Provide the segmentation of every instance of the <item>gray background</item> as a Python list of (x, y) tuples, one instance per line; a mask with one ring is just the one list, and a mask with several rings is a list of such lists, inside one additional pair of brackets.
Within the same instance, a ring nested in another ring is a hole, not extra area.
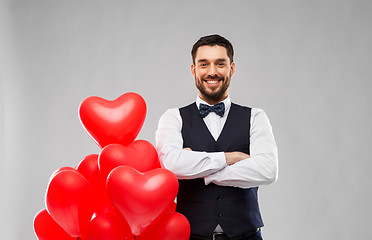
[(370, 223), (372, 210), (370, 149), (372, 140), (370, 96), (371, 84), (372, 2), (367, 0), (323, 0), (301, 1), (290, 0), (232, 1), (143, 1), (33, 0), (3, 0), (0, 5), (1, 121), (0, 135), (1, 139), (1, 220), (0, 239), (35, 239), (32, 222), (34, 215), (44, 207), (44, 196), (49, 178), (53, 171), (63, 166), (74, 166), (85, 156), (100, 150), (84, 131), (78, 119), (78, 108), (81, 101), (90, 96), (99, 96), (111, 100), (128, 91), (137, 92), (145, 98), (148, 108), (147, 118), (138, 138), (155, 143), (154, 135), (159, 117), (168, 108), (186, 105), (195, 99), (196, 91), (190, 69), (192, 44), (201, 36), (217, 32), (231, 40), (235, 48), (236, 73), (232, 80), (230, 94), (233, 102), (265, 109), (271, 121), (279, 148), (279, 179), (277, 183), (260, 188), (260, 201), (265, 224), (263, 231), (265, 239), (287, 240), (304, 239), (368, 239), (372, 237)]

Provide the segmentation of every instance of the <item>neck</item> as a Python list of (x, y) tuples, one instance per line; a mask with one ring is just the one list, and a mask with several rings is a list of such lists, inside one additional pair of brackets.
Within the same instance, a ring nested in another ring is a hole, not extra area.
[(219, 99), (212, 99), (208, 98), (203, 95), (199, 93), (199, 97), (204, 101), (210, 105), (214, 105), (226, 99), (228, 95), (229, 94), (226, 94), (222, 97)]

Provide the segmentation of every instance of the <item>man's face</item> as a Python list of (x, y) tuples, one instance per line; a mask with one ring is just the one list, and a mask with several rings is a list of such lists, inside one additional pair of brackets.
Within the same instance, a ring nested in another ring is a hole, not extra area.
[(214, 46), (203, 46), (199, 47), (196, 53), (195, 64), (191, 64), (191, 71), (195, 79), (195, 82), (198, 89), (200, 98), (212, 105), (213, 105), (225, 99), (228, 95), (228, 89), (230, 82), (230, 80), (233, 75), (235, 71), (235, 63), (233, 62), (231, 63), (229, 58), (227, 54), (226, 48), (216, 45)]

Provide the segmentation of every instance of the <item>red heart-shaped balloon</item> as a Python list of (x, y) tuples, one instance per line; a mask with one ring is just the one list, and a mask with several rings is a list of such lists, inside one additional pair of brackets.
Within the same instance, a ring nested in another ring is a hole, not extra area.
[(123, 146), (119, 144), (110, 144), (103, 148), (99, 156), (99, 167), (103, 175), (107, 177), (110, 172), (115, 168), (119, 166), (128, 166), (132, 167), (141, 172), (146, 172), (156, 168), (160, 168), (160, 164), (158, 158), (157, 152), (153, 145), (149, 142), (144, 140), (138, 140), (133, 142), (127, 146)]
[(177, 212), (171, 212), (166, 215), (162, 217), (160, 221), (150, 226), (143, 234), (140, 235), (135, 239), (140, 240), (188, 240), (190, 235), (190, 226), (188, 221), (185, 216)]
[(83, 158), (80, 162), (76, 168), (89, 182), (92, 186), (95, 197), (91, 200), (96, 202), (95, 214), (99, 213), (110, 212), (114, 208), (109, 199), (106, 190), (106, 176), (103, 175), (99, 168), (98, 163), (98, 154), (90, 154)]
[(76, 170), (75, 168), (67, 166), (63, 167), (62, 167), (54, 171), (51, 176), (49, 180), (49, 181), (58, 173), (65, 170), (74, 170), (72, 171)]
[(89, 154), (82, 159), (76, 167), (77, 170), (91, 183), (93, 187), (98, 186), (102, 185), (101, 184), (105, 185), (105, 180), (101, 174), (101, 173), (98, 166), (98, 154)]
[(160, 168), (151, 170), (147, 172), (142, 173), (129, 166), (120, 166), (111, 171), (107, 179), (107, 191), (111, 200), (114, 205), (124, 217), (127, 221), (133, 234), (137, 236), (143, 232), (153, 221), (163, 214), (167, 212), (170, 206), (173, 202), (178, 192), (178, 181), (175, 175), (168, 170)]
[(77, 239), (67, 234), (53, 219), (47, 211), (46, 209), (42, 209), (35, 217), (34, 222), (34, 227), (35, 233), (38, 239), (41, 240), (75, 240)]
[(111, 101), (98, 97), (88, 97), (80, 104), (79, 111), (80, 121), (85, 129), (94, 141), (102, 148), (109, 144), (117, 143), (118, 144), (127, 145), (134, 141), (143, 125), (146, 115), (146, 104), (143, 98), (138, 94), (130, 92), (122, 95), (116, 99)]
[(132, 240), (134, 239), (132, 235), (131, 231), (124, 218), (119, 215), (121, 214), (109, 213), (103, 213), (105, 214), (100, 214), (95, 217), (89, 224), (86, 236), (86, 240), (102, 240), (106, 239), (113, 240)]
[(55, 221), (59, 225), (70, 235), (74, 237), (80, 237), (85, 232), (93, 214), (95, 206), (94, 196), (92, 188), (90, 184), (81, 173), (74, 169), (68, 169), (64, 170), (61, 170), (53, 175), (48, 185), (45, 200), (47, 209), (49, 213)]

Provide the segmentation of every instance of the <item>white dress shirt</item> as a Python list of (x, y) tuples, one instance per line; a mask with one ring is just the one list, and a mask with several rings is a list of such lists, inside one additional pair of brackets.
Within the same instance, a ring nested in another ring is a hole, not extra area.
[[(218, 185), (225, 186), (231, 186), (243, 188), (248, 188), (271, 183), (277, 180), (278, 173), (278, 156), (276, 143), (272, 131), (271, 125), (265, 113), (262, 109), (252, 108), (251, 112), (250, 145), (250, 157), (231, 165), (227, 165), (224, 152), (210, 152), (192, 151), (183, 149), (182, 128), (182, 119), (178, 108), (173, 108), (166, 111), (159, 120), (158, 128), (156, 132), (156, 146), (162, 167), (171, 170), (180, 179), (186, 179), (203, 178), (206, 185), (212, 182)], [(231, 105), (231, 101), (228, 96), (224, 101), (226, 111), (222, 118), (213, 112), (210, 113), (203, 119), (205, 123), (215, 140), (217, 140), (222, 130), (227, 118)], [(198, 109), (200, 103), (208, 104), (197, 96), (196, 102)]]

